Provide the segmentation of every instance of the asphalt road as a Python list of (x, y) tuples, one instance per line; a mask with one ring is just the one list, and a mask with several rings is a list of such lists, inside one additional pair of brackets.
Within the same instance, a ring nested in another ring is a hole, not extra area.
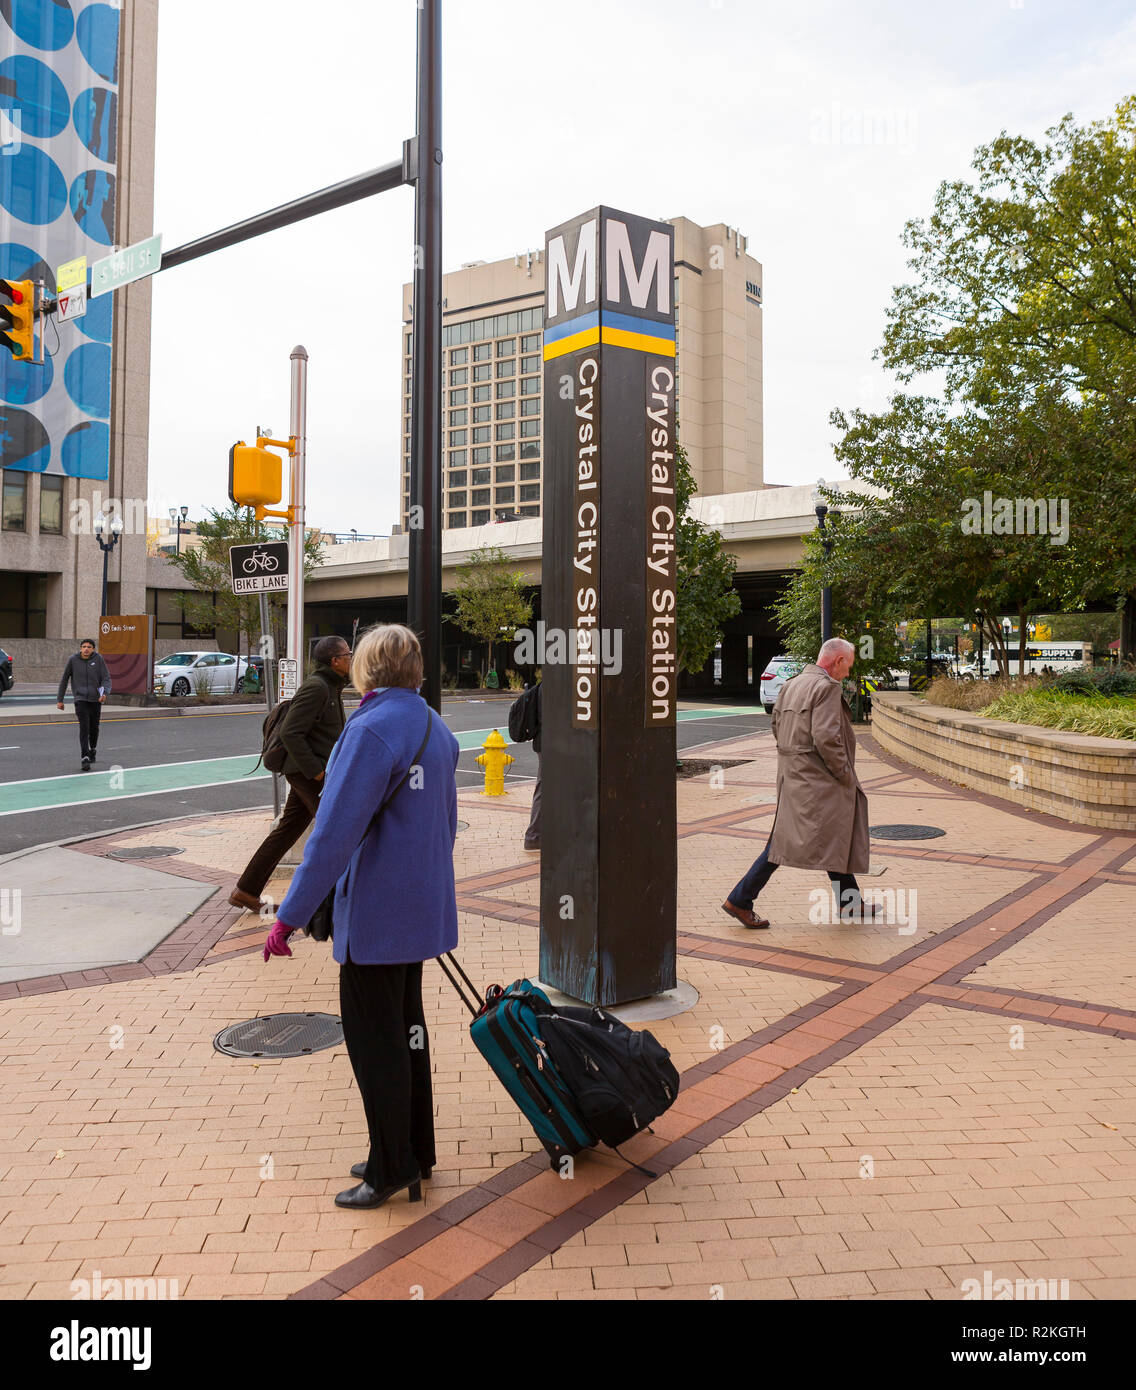
[[(262, 769), (251, 772), (259, 754), (263, 708), (247, 711), (213, 710), (181, 716), (104, 720), (99, 741), (99, 761), (89, 774), (80, 773), (76, 723), (0, 725), (0, 854), (183, 816), (272, 806), (272, 782)], [(474, 762), (487, 732), (496, 726), (507, 739), (507, 699), (445, 699), (442, 715), (463, 746), (458, 769), (459, 787), (479, 787), (484, 775)], [(707, 703), (702, 709), (680, 711), (676, 740), (680, 750), (770, 726), (760, 707), (738, 715), (736, 705)], [(516, 760), (507, 771), (507, 782), (533, 779), (537, 758), (528, 744), (509, 747)]]

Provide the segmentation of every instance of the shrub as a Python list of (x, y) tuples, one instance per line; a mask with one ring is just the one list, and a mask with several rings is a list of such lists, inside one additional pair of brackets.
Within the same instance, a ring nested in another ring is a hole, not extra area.
[(1022, 677), (995, 677), (989, 680), (959, 680), (945, 676), (937, 676), (927, 689), (926, 699), (930, 703), (950, 708), (978, 711), (1005, 694), (1029, 692), (1036, 689), (1041, 683), (1041, 678), (1033, 675)]
[(1102, 695), (1082, 696), (1071, 695), (1052, 687), (1048, 689), (1004, 694), (982, 711), (984, 716), (1016, 723), (1028, 723), (1088, 735), (1136, 740), (1136, 699)]

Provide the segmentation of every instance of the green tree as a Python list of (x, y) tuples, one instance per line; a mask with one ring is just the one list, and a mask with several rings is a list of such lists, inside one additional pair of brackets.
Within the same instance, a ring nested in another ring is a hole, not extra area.
[(523, 592), (526, 577), (511, 570), (508, 557), (500, 547), (484, 546), (476, 551), (467, 562), (457, 568), (457, 582), (451, 592), (453, 606), (449, 616), (461, 630), (488, 644), (488, 660), (486, 670), (492, 665), (494, 644), (501, 641), (512, 642), (517, 628), (530, 623), (532, 616), (532, 605)]
[(680, 443), (675, 448), (676, 517), (676, 619), (678, 666), (680, 671), (695, 672), (700, 671), (721, 639), (723, 624), (740, 611), (740, 599), (733, 587), (737, 561), (723, 549), (721, 534), (691, 515), (689, 507), (697, 488), (685, 450)]
[[(197, 523), (198, 544), (187, 547), (168, 561), (180, 571), (183, 580), (195, 588), (177, 593), (177, 599), (187, 617), (194, 626), (231, 628), (237, 632), (239, 656), (242, 637), (247, 635), (246, 652), (251, 650), (253, 635), (270, 636), (261, 632), (258, 595), (238, 596), (232, 592), (229, 558), (229, 547), (282, 539), (284, 535), (279, 529), (257, 521), (251, 508), (231, 504), (224, 512), (208, 508), (208, 518)], [(304, 578), (308, 580), (322, 561), (320, 535), (314, 530), (306, 534), (304, 550)], [(270, 629), (273, 625), (272, 616), (278, 606), (269, 595)]]

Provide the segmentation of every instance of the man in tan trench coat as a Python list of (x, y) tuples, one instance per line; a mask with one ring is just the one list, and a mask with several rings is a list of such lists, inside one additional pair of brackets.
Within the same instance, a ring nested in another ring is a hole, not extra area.
[(869, 868), (869, 836), (867, 800), (854, 771), (856, 745), (850, 716), (842, 698), (841, 681), (850, 672), (856, 652), (852, 644), (839, 638), (824, 642), (816, 660), (781, 687), (773, 710), (772, 727), (778, 750), (777, 807), (768, 845), (723, 904), (724, 911), (748, 928), (768, 928), (769, 922), (752, 911), (754, 901), (778, 866), (824, 870), (832, 882), (842, 920), (870, 920), (879, 912), (878, 905), (863, 904), (855, 874)]

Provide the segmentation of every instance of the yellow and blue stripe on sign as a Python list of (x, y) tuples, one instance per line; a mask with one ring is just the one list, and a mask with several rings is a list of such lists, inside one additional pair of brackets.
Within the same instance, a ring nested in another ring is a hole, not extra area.
[(593, 311), (544, 330), (544, 361), (601, 343), (669, 357), (675, 356), (675, 329), (673, 323), (662, 323), (631, 315), (607, 312)]

